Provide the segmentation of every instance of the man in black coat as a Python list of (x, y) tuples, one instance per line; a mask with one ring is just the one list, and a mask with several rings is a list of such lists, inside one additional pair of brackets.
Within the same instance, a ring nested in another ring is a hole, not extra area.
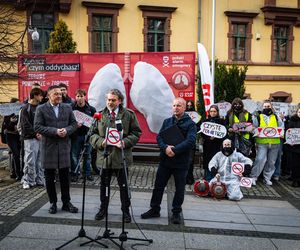
[(69, 169), (71, 165), (70, 153), (71, 145), (71, 141), (69, 137), (77, 128), (77, 123), (70, 105), (62, 103), (62, 94), (60, 88), (56, 85), (48, 87), (48, 93), (49, 101), (41, 106), (37, 107), (34, 123), (34, 130), (42, 135), (41, 159), (45, 172), (46, 187), (51, 205), (48, 213), (55, 214), (57, 211), (57, 197), (55, 185), (55, 173), (58, 168), (61, 190), (61, 198), (63, 203), (62, 210), (68, 211), (72, 213), (77, 213), (79, 209), (72, 205), (70, 201), (69, 184)]
[[(175, 224), (181, 224), (181, 219), (182, 205), (184, 198), (186, 179), (189, 167), (189, 160), (190, 152), (194, 147), (196, 140), (196, 125), (185, 112), (186, 106), (186, 101), (182, 98), (176, 98), (173, 102), (173, 116), (164, 120), (163, 124), (157, 137), (157, 141), (161, 151), (160, 156), (160, 163), (158, 168), (150, 205), (151, 209), (141, 215), (142, 220), (155, 217), (160, 217), (160, 206), (165, 188), (172, 174), (174, 177), (176, 189), (172, 205), (172, 210), (173, 214), (171, 220)], [(173, 145), (166, 142), (166, 137), (163, 138), (162, 133), (167, 134), (163, 132), (170, 128), (175, 125), (179, 128), (178, 134), (170, 134), (169, 137), (182, 137), (178, 143)]]

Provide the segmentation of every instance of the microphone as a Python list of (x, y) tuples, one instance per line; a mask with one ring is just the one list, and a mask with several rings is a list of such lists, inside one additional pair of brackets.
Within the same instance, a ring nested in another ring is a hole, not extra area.
[(117, 131), (120, 132), (123, 130), (122, 121), (120, 120), (116, 120), (115, 123)]
[(91, 125), (90, 129), (94, 129), (95, 126), (97, 121), (100, 121), (102, 118), (102, 113), (97, 112), (95, 113), (94, 113), (93, 117), (93, 121)]
[(98, 112), (97, 112), (93, 115), (93, 119), (97, 121), (97, 120), (101, 120), (102, 118), (102, 114)]

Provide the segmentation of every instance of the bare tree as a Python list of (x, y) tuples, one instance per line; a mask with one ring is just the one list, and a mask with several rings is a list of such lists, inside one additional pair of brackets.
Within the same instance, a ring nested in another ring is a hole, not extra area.
[(25, 24), (24, 17), (19, 14), (12, 5), (4, 4), (0, 4), (0, 95), (4, 94), (5, 95), (11, 96), (12, 89), (7, 86), (4, 82), (8, 79), (17, 78), (17, 57), (20, 52), (21, 54), (21, 42), (23, 42), (26, 30), (26, 26)]

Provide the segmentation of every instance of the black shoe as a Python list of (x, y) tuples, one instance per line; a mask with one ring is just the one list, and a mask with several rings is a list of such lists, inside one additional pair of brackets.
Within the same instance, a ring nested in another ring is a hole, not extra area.
[(181, 222), (181, 218), (180, 213), (173, 213), (172, 217), (171, 218), (171, 222), (174, 224), (180, 224)]
[(67, 202), (69, 203), (63, 203), (62, 210), (67, 211), (71, 213), (78, 213), (78, 208), (74, 206), (73, 206), (71, 202)]
[(124, 222), (126, 223), (130, 223), (131, 221), (131, 216), (129, 212), (130, 211), (123, 212), (124, 214)]
[(52, 203), (48, 211), (50, 214), (56, 214), (57, 212), (57, 207), (56, 203)]
[(91, 175), (86, 177), (88, 181), (94, 181), (93, 175), (92, 177)]
[(295, 179), (292, 183), (292, 187), (299, 187), (299, 182), (296, 180)]
[(151, 209), (146, 212), (142, 214), (141, 213), (141, 217), (142, 219), (155, 218), (160, 217), (160, 212), (156, 211), (155, 210), (151, 208)]
[(106, 216), (106, 212), (104, 208), (100, 208), (98, 212), (95, 216), (95, 220), (101, 220)]

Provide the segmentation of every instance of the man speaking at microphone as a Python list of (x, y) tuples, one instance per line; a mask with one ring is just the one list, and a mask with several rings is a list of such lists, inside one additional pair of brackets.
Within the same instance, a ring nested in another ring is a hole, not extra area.
[[(101, 220), (105, 217), (109, 200), (107, 196), (107, 186), (110, 185), (112, 174), (116, 175), (120, 190), (121, 208), (124, 215), (124, 220), (127, 224), (131, 222), (131, 216), (129, 212), (130, 201), (127, 188), (125, 184), (126, 178), (123, 168), (122, 149), (123, 148), (127, 168), (132, 164), (133, 159), (132, 154), (132, 148), (138, 141), (142, 132), (135, 114), (132, 110), (126, 108), (122, 105), (124, 98), (123, 94), (117, 89), (110, 89), (106, 95), (106, 106), (102, 112), (102, 117), (101, 121), (98, 121), (97, 125), (93, 131), (90, 140), (91, 144), (97, 151), (97, 165), (102, 165), (103, 167), (101, 176), (100, 193), (100, 202), (101, 202), (99, 211), (95, 216), (95, 220)], [(107, 130), (112, 130), (114, 129), (119, 131), (117, 132), (123, 133), (123, 140), (116, 138), (111, 144), (106, 136)], [(107, 152), (106, 159), (103, 151)], [(126, 170), (128, 174), (128, 168)]]

